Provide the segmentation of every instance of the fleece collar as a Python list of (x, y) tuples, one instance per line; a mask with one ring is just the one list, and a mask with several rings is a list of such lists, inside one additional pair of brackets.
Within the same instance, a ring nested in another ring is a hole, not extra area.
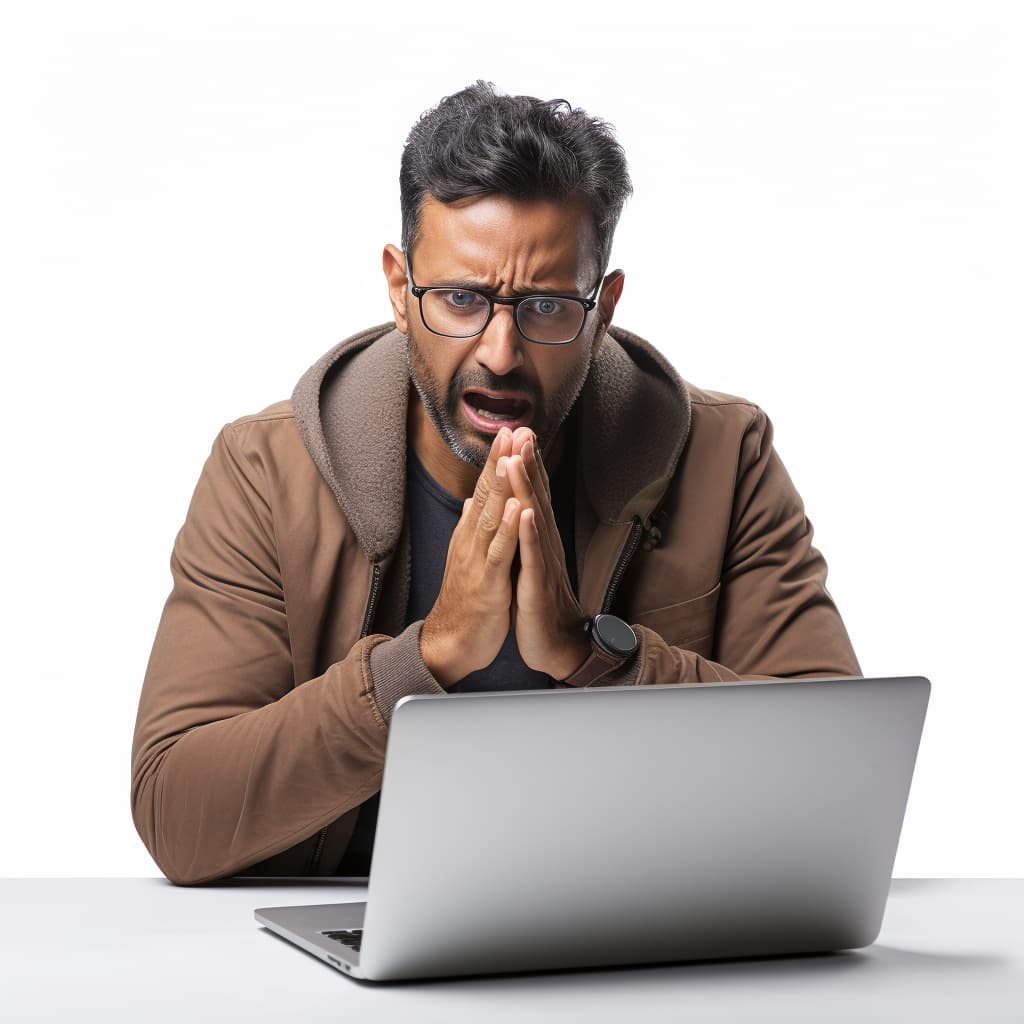
[[(409, 385), (406, 337), (390, 322), (359, 333), (337, 344), (303, 374), (291, 395), (295, 421), (308, 451), (335, 495), (361, 547), (371, 561), (380, 561), (396, 550), (404, 519), (406, 472), (406, 431)], [(613, 325), (604, 336), (579, 399), (578, 455), (582, 483), (598, 521), (609, 524), (628, 522), (635, 515), (648, 516), (665, 492), (687, 440), (692, 415), (688, 389), (669, 362), (648, 341)]]

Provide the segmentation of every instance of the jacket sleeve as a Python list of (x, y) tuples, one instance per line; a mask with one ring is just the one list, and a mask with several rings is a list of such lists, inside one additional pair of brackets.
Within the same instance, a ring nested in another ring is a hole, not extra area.
[[(229, 875), (293, 846), (368, 798), (380, 788), (390, 709), (400, 694), (390, 692), (383, 711), (376, 701), (371, 659), (390, 675), (401, 670), (402, 651), (418, 650), (418, 636), (395, 639), (376, 633), (361, 640), (320, 676), (307, 681), (294, 679), (286, 611), (272, 516), (261, 474), (241, 453), (231, 423), (220, 431), (202, 471), (169, 561), (174, 585), (163, 610), (142, 687), (132, 749), (131, 804), (135, 827), (160, 869), (174, 882), (191, 884)], [(427, 672), (427, 690), (441, 690)]]
[(805, 514), (803, 503), (772, 443), (773, 431), (770, 419), (758, 408), (743, 434), (727, 545), (723, 561), (713, 643), (713, 661), (685, 648), (669, 645), (657, 632), (643, 625), (635, 625), (641, 648), (630, 664), (600, 680), (603, 685), (715, 682), (757, 679), (863, 675), (849, 637), (826, 585), (827, 567), (822, 554), (812, 545), (813, 529)]

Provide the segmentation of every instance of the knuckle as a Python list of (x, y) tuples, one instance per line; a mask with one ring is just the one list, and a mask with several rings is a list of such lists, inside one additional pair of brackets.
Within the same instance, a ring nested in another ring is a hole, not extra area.
[(485, 508), (491, 496), (493, 489), (488, 481), (485, 480), (482, 474), (478, 481), (474, 492), (472, 501), (475, 508), (480, 512)]
[(491, 533), (497, 530), (501, 521), (489, 506), (485, 506), (481, 511), (479, 522), (480, 528), (487, 533)]

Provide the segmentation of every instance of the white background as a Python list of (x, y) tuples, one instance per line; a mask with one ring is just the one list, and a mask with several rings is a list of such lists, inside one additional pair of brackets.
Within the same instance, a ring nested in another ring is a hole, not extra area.
[(627, 272), (616, 321), (653, 341), (692, 383), (756, 400), (774, 421), (776, 446), (803, 497), (865, 675), (927, 674), (934, 688), (895, 874), (1003, 876), (1024, 874), (1022, 723), (1019, 355), (1022, 343), (1024, 39), (1018, 5), (971, 2), (584, 4), (413, 4), (233, 3), (25, 3), (0, 15), (0, 323), (4, 393), (4, 675), (0, 749), (1, 875), (156, 875), (129, 818), (129, 751), (139, 689), (171, 577), (167, 560), (203, 462), (221, 424), (289, 396), (300, 373), (345, 335), (391, 318), (379, 258), (384, 243), (400, 241), (398, 161), (407, 132), (422, 111), (481, 76), (507, 92), (564, 98), (613, 123), (629, 159), (636, 193), (620, 221), (612, 262)]

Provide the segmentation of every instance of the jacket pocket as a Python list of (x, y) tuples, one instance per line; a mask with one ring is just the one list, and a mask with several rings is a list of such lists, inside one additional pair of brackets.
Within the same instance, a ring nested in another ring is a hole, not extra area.
[(660, 635), (668, 645), (683, 647), (697, 652), (706, 657), (710, 657), (715, 627), (717, 605), (721, 587), (720, 583), (706, 593), (685, 601), (649, 610), (634, 616), (633, 623), (647, 627)]

